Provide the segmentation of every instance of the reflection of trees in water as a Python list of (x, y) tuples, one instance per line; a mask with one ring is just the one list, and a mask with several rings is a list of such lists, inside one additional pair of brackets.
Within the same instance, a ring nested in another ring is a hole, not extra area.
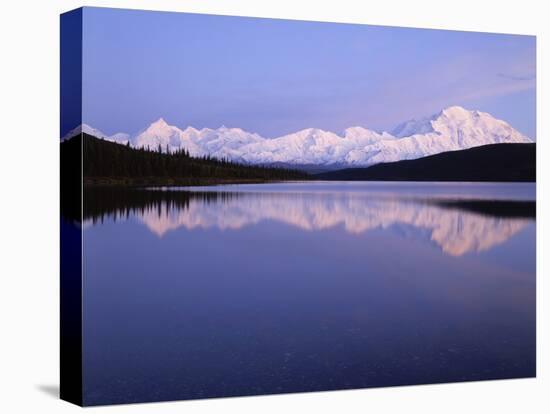
[[(83, 194), (83, 206), (82, 213), (84, 221), (95, 223), (102, 222), (106, 219), (112, 219), (116, 220), (126, 219), (131, 215), (141, 216), (146, 212), (156, 211), (160, 217), (164, 209), (179, 211), (184, 211), (188, 209), (191, 199), (207, 204), (231, 199), (237, 197), (239, 193), (201, 192), (194, 192), (174, 190), (157, 190), (137, 189), (112, 186), (114, 187), (86, 187)], [(80, 217), (80, 202), (78, 206), (62, 205), (62, 217), (77, 222)]]
[(306, 231), (317, 231), (341, 226), (348, 234), (358, 234), (374, 229), (386, 229), (394, 225), (402, 224), (429, 231), (430, 237), (444, 252), (457, 256), (473, 251), (484, 251), (507, 240), (526, 226), (535, 214), (535, 202), (513, 201), (422, 199), (383, 197), (362, 193), (302, 193), (280, 192), (276, 193), (232, 192), (198, 192), (171, 190), (138, 190), (114, 188), (94, 188), (86, 191), (84, 215), (87, 224), (95, 224), (106, 219), (123, 220), (133, 215), (160, 238), (167, 232), (179, 229), (213, 228), (221, 230), (238, 229), (268, 220), (284, 223)]
[(458, 209), (491, 216), (507, 218), (535, 218), (536, 214), (536, 203), (532, 201), (491, 200), (448, 200), (441, 199), (429, 201), (441, 207)]

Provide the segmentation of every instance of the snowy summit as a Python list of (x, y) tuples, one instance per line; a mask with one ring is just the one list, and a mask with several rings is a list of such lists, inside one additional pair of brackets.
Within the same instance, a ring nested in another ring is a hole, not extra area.
[(459, 106), (451, 106), (430, 117), (403, 122), (392, 131), (381, 133), (358, 126), (347, 128), (342, 135), (314, 128), (310, 128), (276, 138), (268, 138), (237, 128), (221, 127), (217, 129), (204, 128), (200, 130), (190, 127), (183, 130), (168, 124), (162, 117), (134, 136), (123, 133), (108, 136), (100, 131), (84, 124), (69, 132), (62, 140), (68, 139), (82, 132), (111, 141), (125, 144), (129, 142), (134, 148), (148, 147), (154, 149), (161, 147), (163, 151), (187, 150), (193, 156), (208, 156), (253, 164), (279, 164), (332, 167), (367, 166), (379, 163), (419, 158), (443, 152), (466, 149), (483, 145), (502, 143), (531, 143), (531, 139), (517, 131), (507, 123), (484, 112), (467, 110)]

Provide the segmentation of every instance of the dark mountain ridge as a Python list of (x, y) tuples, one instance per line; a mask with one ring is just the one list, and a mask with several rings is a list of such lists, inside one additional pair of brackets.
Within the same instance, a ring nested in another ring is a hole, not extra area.
[(487, 145), (463, 150), (445, 152), (417, 159), (378, 164), (363, 168), (350, 168), (316, 174), (313, 178), (321, 180), (379, 181), (438, 181), (511, 182), (536, 182), (536, 143), (520, 144), (504, 143)]

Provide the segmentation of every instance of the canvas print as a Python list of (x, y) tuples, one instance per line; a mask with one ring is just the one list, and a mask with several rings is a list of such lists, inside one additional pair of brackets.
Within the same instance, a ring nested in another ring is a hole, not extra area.
[(82, 406), (534, 377), (536, 373), (536, 103), (535, 36), (531, 36), (84, 7), (61, 15), (61, 397)]

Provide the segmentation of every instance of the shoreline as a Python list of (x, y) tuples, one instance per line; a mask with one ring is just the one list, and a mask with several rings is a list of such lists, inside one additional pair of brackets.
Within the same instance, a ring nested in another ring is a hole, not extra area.
[(126, 188), (159, 187), (181, 187), (204, 186), (209, 186), (233, 184), (254, 184), (273, 183), (291, 181), (296, 180), (283, 180), (279, 179), (275, 180), (257, 179), (229, 179), (207, 178), (189, 178), (181, 179), (175, 178), (153, 177), (141, 179), (127, 178), (95, 177), (84, 177), (83, 182), (84, 187), (122, 187)]

